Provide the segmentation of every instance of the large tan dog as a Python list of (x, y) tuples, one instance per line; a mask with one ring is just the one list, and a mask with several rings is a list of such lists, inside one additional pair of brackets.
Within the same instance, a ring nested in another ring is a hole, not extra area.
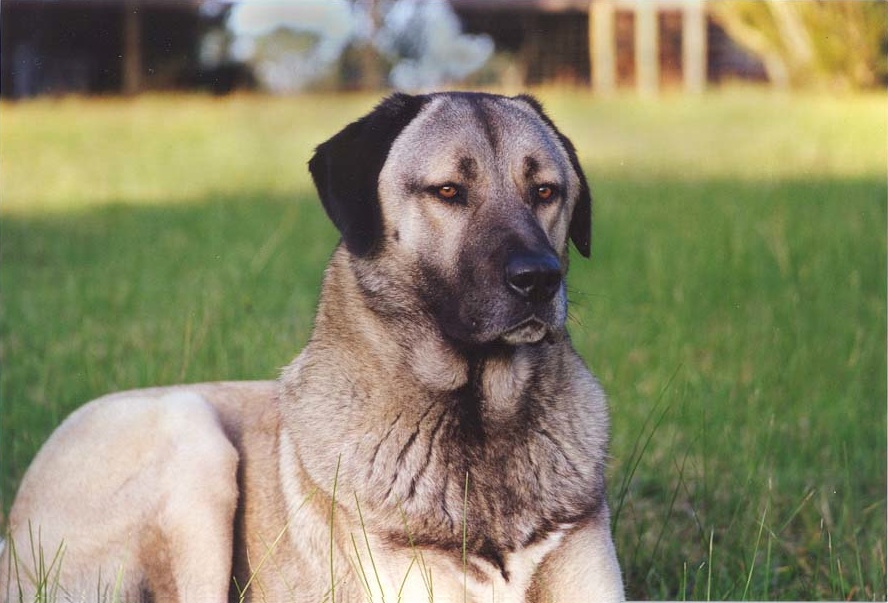
[(41, 591), (62, 600), (339, 602), (578, 602), (622, 600), (623, 590), (610, 532), (604, 480), (608, 426), (604, 394), (571, 346), (565, 329), (568, 240), (589, 255), (592, 199), (573, 147), (532, 98), (455, 93), (420, 96), (395, 95), (319, 147), (309, 166), (324, 206), (343, 237), (326, 271), (314, 332), (306, 348), (275, 382), (216, 383), (119, 393), (94, 401), (71, 415), (47, 442), (25, 476), (10, 516), (11, 529), (0, 571), (0, 598), (32, 600)]

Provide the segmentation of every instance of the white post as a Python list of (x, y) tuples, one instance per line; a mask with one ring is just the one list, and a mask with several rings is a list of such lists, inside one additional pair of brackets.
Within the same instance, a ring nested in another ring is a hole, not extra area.
[(591, 57), (593, 88), (596, 93), (609, 94), (615, 89), (616, 85), (615, 18), (615, 10), (612, 0), (591, 0), (589, 11), (589, 46)]
[(700, 93), (705, 90), (707, 79), (707, 29), (703, 0), (686, 0), (682, 13), (682, 66), (684, 86), (686, 91), (690, 93)]
[(657, 2), (653, 0), (637, 0), (635, 7), (635, 49), (636, 85), (639, 93), (645, 96), (653, 96), (657, 94), (659, 86), (659, 52), (658, 29), (658, 11)]

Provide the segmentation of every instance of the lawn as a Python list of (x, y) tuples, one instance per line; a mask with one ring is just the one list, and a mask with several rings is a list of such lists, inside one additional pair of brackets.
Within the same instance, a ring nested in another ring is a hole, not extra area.
[[(572, 261), (570, 330), (576, 346), (609, 393), (612, 416), (610, 487), (616, 538), (630, 598), (886, 600), (886, 221), (886, 95), (834, 97), (782, 95), (747, 89), (729, 89), (696, 98), (669, 96), (655, 102), (626, 97), (596, 99), (579, 92), (539, 90), (553, 118), (574, 141), (592, 183), (595, 205), (592, 259)], [(131, 100), (52, 100), (0, 105), (0, 518), (0, 529), (26, 465), (55, 426), (80, 403), (112, 390), (178, 382), (273, 377), (306, 343), (322, 272), (338, 236), (323, 214), (304, 168), (313, 147), (375, 103), (369, 94), (289, 98), (144, 97)]]

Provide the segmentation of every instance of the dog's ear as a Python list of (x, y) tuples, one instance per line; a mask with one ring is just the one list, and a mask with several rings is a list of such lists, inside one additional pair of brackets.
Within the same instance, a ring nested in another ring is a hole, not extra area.
[(325, 210), (339, 231), (348, 250), (358, 256), (365, 256), (372, 252), (382, 237), (382, 218), (378, 195), (378, 178), (393, 143), (404, 127), (414, 119), (425, 103), (425, 97), (395, 94), (382, 101), (372, 112), (347, 126), (337, 134), (317, 147), (314, 155), (309, 162), (309, 170)]
[(529, 105), (538, 113), (540, 117), (554, 132), (563, 146), (569, 158), (571, 164), (579, 180), (580, 188), (579, 195), (571, 217), (569, 228), (569, 236), (578, 250), (583, 256), (589, 258), (591, 251), (592, 203), (591, 194), (587, 179), (577, 157), (575, 148), (570, 140), (562, 134), (545, 112), (540, 102), (531, 95), (521, 95), (514, 98)]

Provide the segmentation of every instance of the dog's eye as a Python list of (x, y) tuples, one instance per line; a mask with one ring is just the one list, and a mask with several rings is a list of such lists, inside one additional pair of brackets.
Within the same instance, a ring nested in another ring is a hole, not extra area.
[(534, 192), (537, 200), (541, 202), (546, 202), (554, 199), (557, 195), (557, 188), (553, 185), (544, 184), (536, 187)]
[(458, 186), (451, 184), (446, 184), (441, 186), (437, 187), (436, 192), (437, 196), (442, 199), (448, 201), (456, 199), (459, 195), (460, 192)]

